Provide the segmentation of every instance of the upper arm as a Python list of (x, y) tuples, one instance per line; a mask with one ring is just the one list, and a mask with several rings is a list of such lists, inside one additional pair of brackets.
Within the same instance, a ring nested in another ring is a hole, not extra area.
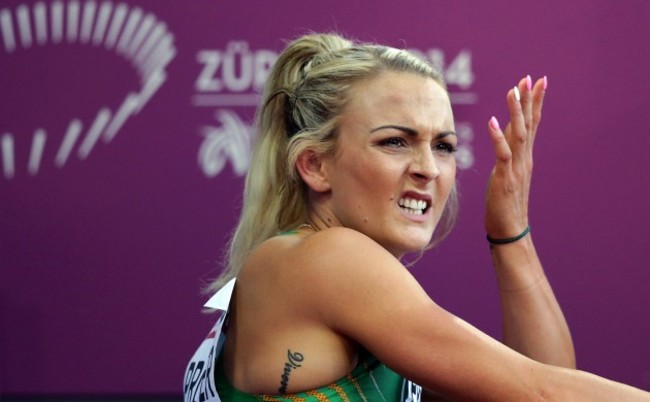
[(433, 302), (415, 279), (400, 262), (369, 238), (350, 230), (342, 229), (314, 236), (310, 252), (304, 254), (308, 258), (296, 263), (302, 267), (296, 280), (307, 285), (299, 296), (306, 310), (314, 312), (331, 329), (353, 339), (398, 373), (428, 388), (439, 392), (448, 397), (468, 398), (491, 395), (500, 400), (523, 398), (528, 400), (535, 391), (535, 372), (544, 367), (506, 347), (443, 309)]

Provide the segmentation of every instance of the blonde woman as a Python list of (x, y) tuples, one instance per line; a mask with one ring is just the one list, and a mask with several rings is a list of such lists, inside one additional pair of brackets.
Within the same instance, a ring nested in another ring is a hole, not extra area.
[(529, 228), (527, 209), (532, 165), (532, 151), (548, 80), (525, 77), (506, 94), (511, 122), (502, 128), (494, 117), (487, 125), (496, 158), (487, 193), (486, 228), (499, 285), (505, 326), (503, 343), (496, 341), (437, 305), (424, 291), (400, 260), (407, 253), (420, 253), (442, 239), (451, 228), (456, 210), (454, 153), (457, 142), (449, 97), (439, 71), (405, 51), (376, 45), (356, 43), (334, 35), (311, 34), (293, 41), (278, 58), (266, 86), (257, 120), (258, 140), (246, 182), (242, 215), (231, 242), (227, 270), (213, 286), (223, 308), (227, 311), (189, 363), (185, 379), (185, 401), (373, 401), (474, 400), (517, 401), (552, 400), (650, 401), (648, 393), (577, 370), (570, 332), (536, 254)]

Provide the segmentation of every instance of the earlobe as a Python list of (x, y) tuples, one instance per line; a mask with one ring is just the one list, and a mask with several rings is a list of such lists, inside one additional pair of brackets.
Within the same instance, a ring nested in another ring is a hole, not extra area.
[(314, 191), (319, 192), (325, 192), (330, 190), (330, 183), (324, 168), (325, 166), (322, 154), (317, 153), (312, 150), (307, 150), (301, 153), (296, 162), (296, 168), (303, 181)]

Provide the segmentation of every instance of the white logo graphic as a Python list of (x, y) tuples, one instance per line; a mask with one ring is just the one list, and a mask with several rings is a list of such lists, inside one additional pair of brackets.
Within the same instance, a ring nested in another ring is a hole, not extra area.
[[(229, 160), (236, 175), (244, 175), (248, 169), (252, 139), (254, 134), (250, 124), (243, 122), (236, 113), (222, 107), (257, 107), (261, 100), (260, 92), (271, 68), (278, 56), (275, 51), (267, 49), (252, 50), (246, 40), (230, 41), (223, 50), (213, 49), (204, 49), (197, 52), (196, 60), (202, 67), (195, 81), (195, 93), (192, 99), (192, 104), (197, 107), (215, 107), (215, 115), (221, 126), (202, 127), (200, 131), (205, 138), (199, 150), (198, 158), (199, 166), (207, 177), (215, 177), (223, 170)], [(476, 79), (472, 71), (472, 53), (468, 50), (462, 50), (446, 65), (445, 52), (440, 49), (434, 48), (425, 51), (410, 49), (414, 53), (429, 61), (435, 66), (443, 70), (445, 79), (450, 88), (450, 97), (453, 105), (472, 105), (478, 102), (477, 94), (469, 90)], [(467, 169), (474, 165), (474, 156), (471, 144), (474, 136), (471, 122), (458, 122), (456, 126), (458, 138), (458, 147), (457, 160), (459, 169)]]
[(458, 122), (455, 127), (458, 140), (458, 144), (456, 158), (457, 165), (459, 169), (470, 169), (474, 164), (475, 159), (472, 147), (472, 142), (474, 138), (474, 132), (471, 123), (465, 122)]
[(205, 139), (200, 148), (198, 159), (199, 164), (206, 176), (213, 177), (217, 175), (222, 171), (226, 164), (227, 160), (230, 160), (233, 170), (237, 175), (241, 176), (245, 174), (248, 168), (250, 159), (253, 133), (252, 127), (244, 123), (234, 112), (227, 110), (216, 110), (216, 119), (221, 123), (221, 127), (205, 126), (202, 131)]
[[(82, 160), (86, 159), (100, 138), (106, 143), (110, 143), (128, 119), (139, 113), (166, 80), (165, 68), (175, 56), (174, 37), (168, 30), (166, 24), (138, 7), (130, 8), (124, 3), (115, 6), (111, 1), (103, 1), (99, 6), (95, 0), (82, 1), (72, 0), (66, 2), (59, 0), (50, 3), (38, 2), (31, 7), (25, 4), (18, 5), (15, 9), (0, 9), (0, 30), (5, 58), (4, 62), (10, 62), (11, 55), (19, 46), (25, 49), (64, 42), (93, 46), (103, 46), (128, 60), (136, 70), (140, 78), (140, 88), (128, 93), (114, 112), (109, 106), (101, 106), (93, 122), (86, 124), (78, 118), (71, 118), (62, 140), (52, 146), (58, 146), (54, 162), (57, 167), (62, 168), (77, 144), (77, 156)], [(48, 131), (44, 126), (35, 130), (33, 134), (27, 170), (31, 176), (38, 174), (44, 149), (48, 141)], [(15, 161), (14, 134), (3, 131), (0, 143), (3, 173), (6, 179), (13, 178), (16, 170)]]
[[(251, 51), (247, 41), (231, 41), (224, 50), (214, 50), (206, 49), (198, 52), (196, 58), (202, 68), (195, 82), (196, 93), (191, 101), (195, 107), (256, 107), (261, 99), (259, 94), (278, 55), (275, 51), (264, 49)], [(244, 122), (233, 110), (216, 108), (215, 118), (222, 124), (218, 127), (209, 126), (201, 128), (201, 133), (205, 138), (199, 150), (198, 160), (200, 168), (207, 177), (215, 177), (222, 171), (229, 159), (235, 175), (243, 176), (248, 169), (254, 133), (250, 124)]]

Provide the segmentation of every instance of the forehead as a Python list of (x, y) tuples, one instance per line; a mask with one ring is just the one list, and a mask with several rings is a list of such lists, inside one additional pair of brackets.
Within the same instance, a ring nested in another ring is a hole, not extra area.
[(453, 117), (449, 97), (446, 91), (441, 85), (431, 78), (412, 73), (400, 72), (384, 72), (377, 76), (356, 83), (349, 89), (348, 101), (341, 117), (345, 120), (372, 120), (372, 124), (378, 124), (382, 121), (392, 124), (405, 124), (417, 126), (424, 126), (428, 129), (449, 129), (453, 124)]

